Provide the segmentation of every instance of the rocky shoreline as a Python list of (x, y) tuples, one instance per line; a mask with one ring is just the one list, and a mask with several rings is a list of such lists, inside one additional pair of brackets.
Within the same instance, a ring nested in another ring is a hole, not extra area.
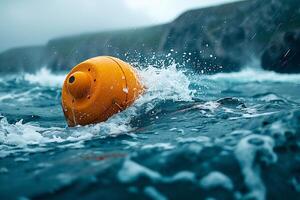
[(191, 67), (197, 72), (210, 73), (238, 71), (255, 59), (259, 60), (263, 69), (275, 71), (281, 73), (300, 73), (300, 7), (297, 0), (248, 0), (211, 7), (187, 11), (170, 23), (156, 26), (136, 29), (105, 32), (66, 37), (50, 40), (45, 46), (16, 48), (0, 53), (0, 73), (26, 71), (33, 72), (45, 65), (54, 71), (67, 70), (79, 62), (91, 57), (99, 55), (108, 55), (117, 56), (130, 62), (158, 64), (157, 62), (175, 61), (181, 65)]

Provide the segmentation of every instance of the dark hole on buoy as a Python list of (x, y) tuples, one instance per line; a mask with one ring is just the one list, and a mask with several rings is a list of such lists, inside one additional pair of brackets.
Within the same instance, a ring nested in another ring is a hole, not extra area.
[(75, 81), (75, 77), (73, 76), (72, 75), (69, 79), (69, 83), (73, 83)]

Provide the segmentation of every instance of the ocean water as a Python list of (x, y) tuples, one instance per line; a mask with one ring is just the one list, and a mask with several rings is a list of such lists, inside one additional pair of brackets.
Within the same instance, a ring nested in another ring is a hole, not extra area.
[(148, 67), (139, 71), (142, 81), (149, 89), (128, 109), (115, 115), (106, 122), (93, 125), (68, 128), (64, 119), (60, 103), (62, 83), (67, 72), (55, 74), (45, 68), (34, 74), (10, 75), (0, 75), (0, 199), (152, 199), (156, 200), (177, 199), (300, 199), (300, 75), (285, 75), (249, 68), (234, 73), (209, 75), (196, 74), (188, 70), (178, 70), (174, 64), (162, 68)]

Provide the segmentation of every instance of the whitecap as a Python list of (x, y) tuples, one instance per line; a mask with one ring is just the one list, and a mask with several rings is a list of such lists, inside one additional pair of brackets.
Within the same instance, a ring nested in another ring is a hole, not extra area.
[(24, 74), (24, 80), (27, 81), (31, 84), (37, 84), (42, 86), (55, 87), (61, 87), (63, 84), (64, 80), (66, 76), (65, 74), (55, 74), (51, 72), (48, 68), (42, 67), (44, 68), (42, 68), (34, 74), (30, 74), (28, 73)]
[(157, 148), (165, 149), (167, 150), (175, 148), (175, 146), (169, 143), (158, 143), (154, 144), (147, 144), (143, 146), (142, 145), (142, 149), (146, 149)]
[(161, 173), (159, 173), (137, 163), (128, 159), (126, 159), (123, 164), (122, 168), (121, 169), (118, 173), (118, 177), (121, 182), (126, 183), (130, 183), (138, 180), (139, 177), (144, 176), (149, 178), (152, 180), (158, 180), (162, 178), (160, 174)]
[(203, 177), (200, 181), (200, 186), (205, 189), (212, 189), (217, 187), (221, 187), (228, 190), (232, 190), (233, 188), (234, 187), (232, 182), (231, 179), (224, 174), (220, 172), (216, 171), (212, 171), (214, 172), (211, 172), (207, 175)]
[(246, 68), (238, 72), (224, 73), (219, 73), (212, 75), (207, 75), (203, 77), (204, 79), (213, 80), (220, 80), (232, 82), (263, 82), (267, 81), (272, 82), (289, 82), (300, 83), (300, 74), (280, 74), (275, 72), (262, 70), (255, 68)]
[(260, 176), (260, 162), (263, 162), (267, 164), (275, 163), (277, 161), (277, 157), (273, 150), (274, 145), (274, 141), (271, 137), (267, 136), (253, 134), (247, 136), (240, 140), (235, 150), (235, 155), (240, 165), (244, 178), (245, 185), (248, 187), (249, 191), (245, 198), (247, 199), (251, 199), (264, 200), (266, 196), (266, 189), (264, 184)]

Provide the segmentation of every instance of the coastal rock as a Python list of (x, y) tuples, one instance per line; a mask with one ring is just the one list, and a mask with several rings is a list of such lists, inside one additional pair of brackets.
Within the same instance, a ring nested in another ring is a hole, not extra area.
[(262, 67), (267, 70), (270, 70), (281, 73), (300, 73), (300, 30), (295, 31), (290, 31), (276, 35), (275, 39), (271, 43), (266, 49), (263, 54), (261, 59), (262, 61)]
[(274, 33), (299, 27), (300, 23), (299, 2), (296, 0), (267, 0), (263, 1), (259, 0), (253, 0), (251, 1), (241, 1), (218, 6), (188, 11), (184, 13), (171, 23), (161, 45), (162, 51), (168, 51), (172, 50), (180, 54), (184, 54), (184, 60), (188, 60), (190, 65), (192, 65), (194, 69), (208, 73), (237, 71), (242, 67), (248, 65), (255, 59), (260, 57), (261, 53), (269, 43)]
[[(264, 69), (272, 70), (283, 73), (299, 73), (299, 44), (299, 35), (297, 31), (300, 27), (300, 5), (298, 0), (248, 0), (187, 11), (170, 23), (150, 27), (134, 29), (85, 34), (52, 39), (45, 46), (37, 47), (30, 47), (13, 49), (0, 53), (0, 73), (23, 71), (32, 71), (45, 66), (54, 71), (68, 70), (77, 64), (91, 57), (102, 55), (109, 55), (117, 57), (132, 63), (137, 63), (141, 67), (152, 65), (160, 67), (175, 62), (185, 68), (191, 68), (198, 72), (208, 74), (237, 71), (244, 67), (261, 58)], [(279, 33), (284, 33), (282, 37)]]
[(42, 63), (44, 58), (45, 48), (42, 46), (33, 46), (31, 47), (24, 47), (12, 49), (4, 52), (0, 54), (0, 73), (10, 73), (24, 71), (29, 72), (33, 72), (42, 67)]

